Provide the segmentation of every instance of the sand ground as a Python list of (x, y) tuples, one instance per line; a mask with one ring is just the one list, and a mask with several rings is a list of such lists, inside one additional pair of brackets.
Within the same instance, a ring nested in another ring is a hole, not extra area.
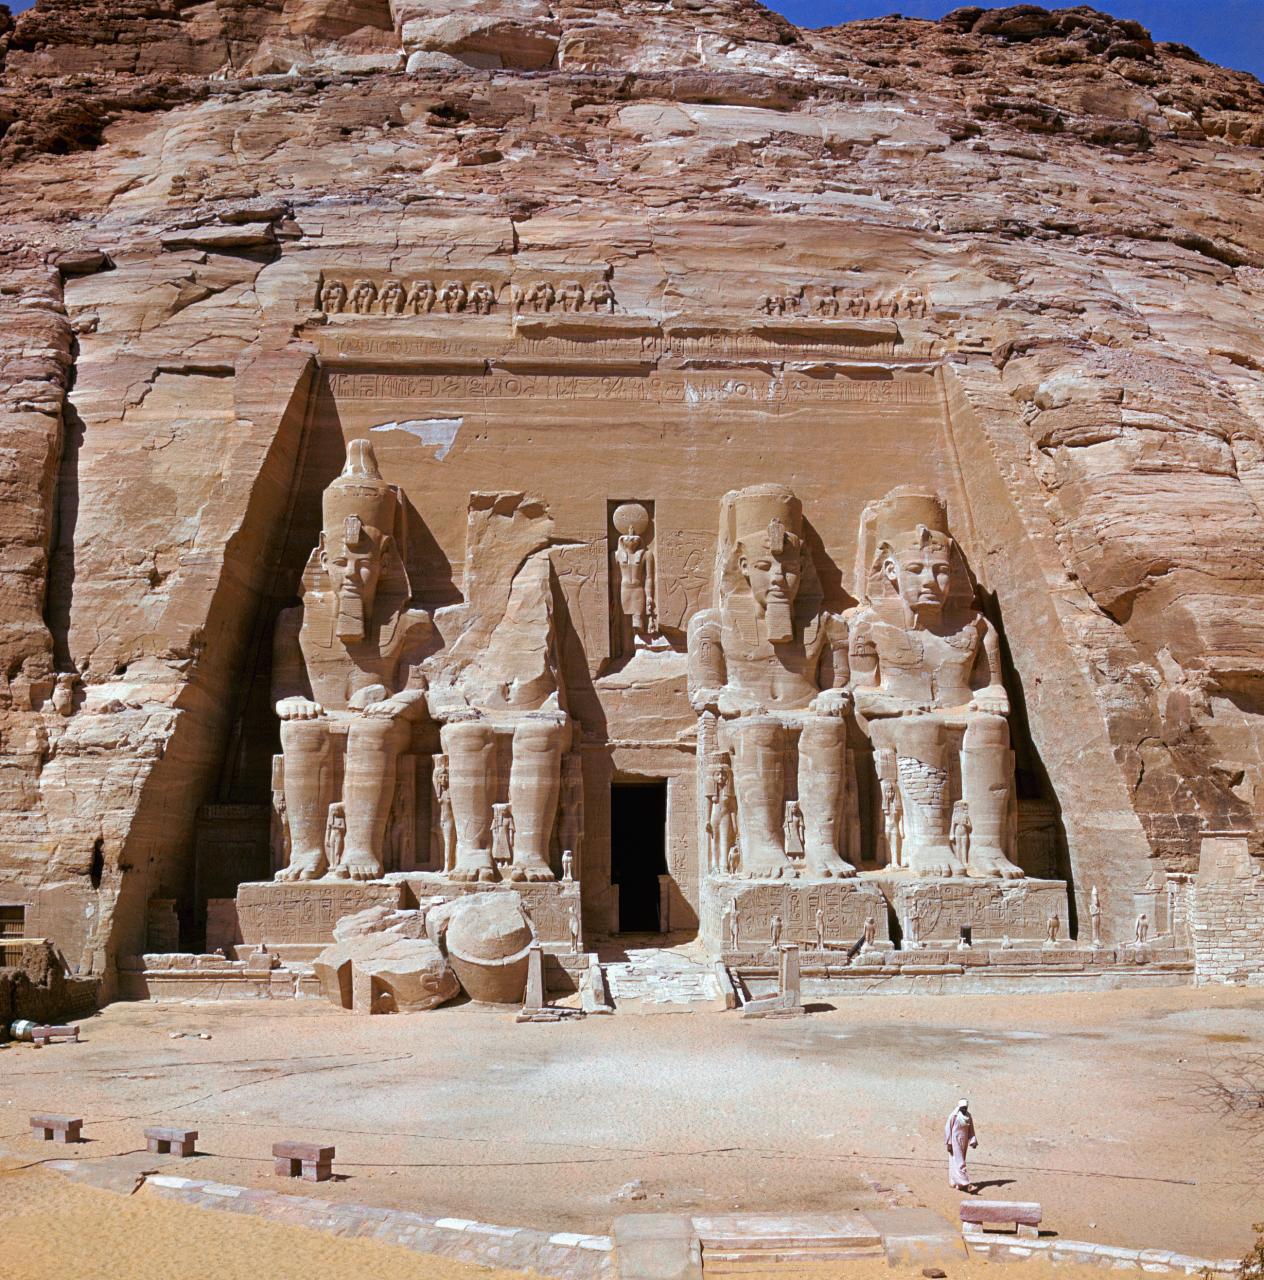
[[(242, 1280), (524, 1280), (524, 1274), (464, 1265), (372, 1241), (332, 1237), (316, 1231), (175, 1204), (157, 1198), (129, 1197), (75, 1183), (41, 1168), (24, 1168), (10, 1160), (0, 1162), (0, 1274), (7, 1280)], [(1023, 1280), (1102, 1280), (1100, 1270), (1028, 1264), (998, 1268), (979, 1261), (952, 1265), (951, 1280)], [(878, 1261), (812, 1268), (810, 1280), (922, 1280), (921, 1268), (890, 1268)]]
[[(855, 998), (796, 1022), (751, 1022), (723, 1013), (624, 1016), (520, 1027), (510, 1013), (462, 1006), (409, 1017), (360, 1018), (317, 1002), (113, 1006), (84, 1025), (84, 1043), (38, 1050), (18, 1045), (0, 1053), (0, 1143), (27, 1162), (67, 1155), (29, 1137), (25, 1117), (35, 1109), (82, 1113), (88, 1142), (73, 1151), (76, 1159), (139, 1149), (143, 1124), (176, 1122), (200, 1128), (202, 1155), (169, 1171), (304, 1194), (303, 1185), (271, 1176), (270, 1143), (280, 1137), (319, 1137), (337, 1144), (340, 1180), (311, 1189), (323, 1197), (540, 1228), (607, 1232), (616, 1214), (641, 1210), (804, 1211), (924, 1203), (954, 1219), (958, 1198), (945, 1184), (942, 1119), (960, 1095), (971, 1096), (982, 1142), (971, 1172), (1000, 1196), (1043, 1201), (1047, 1225), (1066, 1237), (1219, 1256), (1244, 1253), (1264, 1202), (1245, 1135), (1223, 1127), (1191, 1091), (1200, 1071), (1259, 1042), (1264, 1029), (1264, 991), (1178, 990), (1020, 997)], [(641, 1181), (645, 1199), (620, 1199), (620, 1188)], [(170, 1038), (172, 1032), (208, 1031), (212, 1039)]]

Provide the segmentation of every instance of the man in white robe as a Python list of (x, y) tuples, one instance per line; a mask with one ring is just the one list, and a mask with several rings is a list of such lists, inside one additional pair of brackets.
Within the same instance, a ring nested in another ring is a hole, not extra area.
[(974, 1193), (975, 1188), (969, 1176), (966, 1163), (967, 1148), (977, 1148), (978, 1144), (974, 1125), (967, 1100), (962, 1099), (946, 1121), (945, 1130), (945, 1139), (949, 1157), (949, 1184), (956, 1190)]

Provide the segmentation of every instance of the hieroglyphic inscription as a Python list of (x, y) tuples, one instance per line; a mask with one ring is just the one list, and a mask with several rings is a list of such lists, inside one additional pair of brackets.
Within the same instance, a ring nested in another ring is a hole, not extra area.
[(238, 913), (243, 941), (249, 944), (316, 944), (332, 941), (334, 923), (342, 917), (375, 906), (399, 907), (402, 900), (402, 887), (399, 883), (375, 882), (364, 883), (320, 880), (287, 884), (250, 883), (239, 886), (237, 896)]
[(667, 356), (685, 359), (798, 360), (863, 358), (926, 359), (931, 353), (923, 343), (908, 344), (878, 333), (867, 341), (844, 341), (835, 335), (799, 334), (771, 337), (762, 334), (738, 332), (574, 336), (550, 335), (484, 336), (475, 344), (468, 335), (418, 334), (350, 334), (337, 329), (317, 334), (322, 357), (333, 359), (466, 357), (472, 359), (522, 358), (602, 361), (611, 360), (650, 363)]
[(974, 940), (999, 940), (1005, 935), (1015, 941), (1045, 940), (1050, 916), (1056, 913), (1061, 921), (1067, 920), (1067, 896), (1064, 882), (1028, 880), (1018, 882), (974, 881), (955, 883), (939, 879), (899, 885), (894, 898), (906, 937), (910, 935), (910, 921), (917, 921), (911, 935), (920, 941), (957, 941), (962, 926), (970, 926)]
[(711, 583), (715, 541), (714, 533), (668, 528), (659, 535), (659, 575), (661, 587), (658, 603), (659, 624), (662, 628), (683, 631), (692, 615), (706, 605), (705, 594)]
[(857, 882), (786, 883), (743, 881), (722, 877), (707, 877), (703, 887), (703, 928), (706, 938), (731, 950), (729, 926), (730, 903), (737, 902), (739, 946), (771, 946), (773, 914), (782, 920), (781, 940), (815, 947), (817, 910), (822, 911), (825, 940), (833, 943), (854, 942), (864, 934), (866, 918), (873, 917), (876, 939), (884, 941), (889, 938), (885, 900), (877, 887)]
[(340, 400), (400, 400), (440, 398), (448, 401), (514, 399), (545, 401), (588, 400), (700, 405), (709, 402), (760, 407), (790, 402), (830, 403), (853, 402), (898, 405), (935, 403), (938, 395), (933, 380), (926, 375), (908, 379), (860, 380), (792, 375), (763, 377), (689, 373), (640, 376), (579, 376), (496, 374), (477, 376), (333, 372), (329, 376), (330, 391)]

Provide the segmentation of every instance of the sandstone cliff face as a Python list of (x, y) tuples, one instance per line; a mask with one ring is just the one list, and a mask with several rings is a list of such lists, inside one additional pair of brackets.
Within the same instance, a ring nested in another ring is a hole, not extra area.
[[(268, 604), (291, 594), (286, 546), (306, 552), (292, 492), (314, 455), (306, 427), (324, 368), (321, 281), (455, 270), (526, 282), (533, 272), (612, 282), (617, 315), (663, 324), (753, 323), (770, 308), (818, 324), (813, 298), (924, 296), (927, 364), (940, 379), (971, 522), (971, 559), (1007, 641), (1034, 751), (1060, 807), (1079, 895), (1099, 879), (1117, 930), (1150, 869), (1191, 870), (1200, 829), (1256, 829), (1264, 802), (1264, 370), (1258, 337), (1264, 301), (1264, 86), (1090, 9), (960, 9), (938, 24), (893, 18), (809, 32), (739, 0), (547, 4), (540, 0), (294, 0), (125, 3), (46, 0), (0, 27), (0, 394), (2, 402), (0, 897), (30, 904), (33, 924), (94, 972), (141, 948), (146, 898), (177, 897), (193, 927), (195, 818), (200, 804), (245, 798), (268, 753), (241, 726), (263, 723), (255, 672), (267, 647)], [(820, 465), (845, 477), (855, 442), (824, 449)], [(777, 436), (770, 425), (763, 463), (775, 479)], [(468, 491), (443, 498), (463, 520)], [(512, 474), (481, 487), (517, 488)]]

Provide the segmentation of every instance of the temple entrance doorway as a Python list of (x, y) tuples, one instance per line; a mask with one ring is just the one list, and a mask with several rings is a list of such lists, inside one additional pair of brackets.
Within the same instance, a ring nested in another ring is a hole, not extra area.
[(665, 779), (611, 783), (611, 882), (618, 887), (618, 928), (621, 933), (658, 933), (662, 931), (660, 912), (661, 878), (667, 874), (666, 853), (667, 787)]

